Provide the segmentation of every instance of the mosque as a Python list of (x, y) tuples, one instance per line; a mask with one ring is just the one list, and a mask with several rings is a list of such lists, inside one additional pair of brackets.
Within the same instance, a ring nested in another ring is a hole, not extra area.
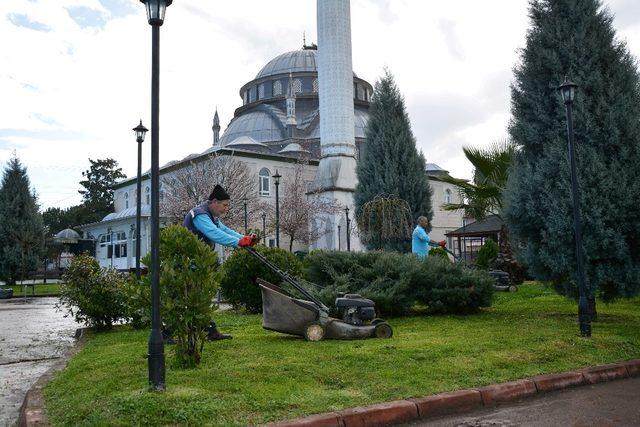
[[(160, 179), (194, 162), (205, 161), (213, 154), (231, 156), (245, 163), (255, 177), (258, 198), (275, 205), (273, 175), (276, 170), (283, 176), (293, 171), (294, 166), (302, 158), (306, 159), (305, 179), (326, 195), (352, 208), (352, 193), (356, 183), (355, 166), (361, 146), (365, 143), (365, 131), (373, 88), (371, 84), (352, 71), (348, 2), (338, 2), (338, 8), (346, 6), (346, 10), (339, 11), (342, 19), (335, 19), (335, 10), (321, 11), (322, 5), (333, 2), (318, 2), (318, 45), (303, 43), (302, 48), (278, 55), (261, 68), (253, 79), (238, 90), (242, 103), (221, 136), (218, 112), (213, 115), (212, 138), (205, 150), (168, 163), (160, 167)], [(120, 181), (114, 188), (114, 211), (99, 222), (76, 227), (87, 237), (95, 239), (97, 259), (102, 266), (111, 266), (123, 270), (135, 267), (136, 177)], [(440, 206), (446, 202), (456, 202), (459, 194), (452, 186), (430, 179), (433, 192), (432, 239), (444, 240), (444, 233), (462, 227), (462, 212), (444, 212)], [(327, 220), (326, 238), (310, 247), (294, 244), (294, 251), (321, 248), (346, 250), (346, 232), (344, 212)], [(145, 173), (142, 184), (141, 256), (150, 250), (150, 178)], [(445, 172), (434, 164), (427, 164), (427, 173), (433, 177)], [(319, 57), (333, 59), (331, 67), (319, 63)], [(279, 246), (286, 248), (289, 244), (281, 233)], [(338, 31), (330, 25), (347, 26), (349, 31)], [(275, 246), (275, 236), (267, 236), (268, 245)], [(351, 249), (360, 249), (357, 237), (351, 244)]]

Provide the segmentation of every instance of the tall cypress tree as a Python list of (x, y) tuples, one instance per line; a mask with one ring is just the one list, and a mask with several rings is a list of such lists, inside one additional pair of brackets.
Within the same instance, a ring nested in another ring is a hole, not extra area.
[(14, 284), (17, 280), (24, 279), (27, 272), (34, 270), (38, 265), (38, 261), (44, 252), (44, 235), (45, 231), (35, 195), (31, 193), (29, 180), (26, 169), (21, 164), (17, 157), (13, 157), (9, 162), (4, 172), (0, 189), (0, 278), (10, 284)]
[(515, 81), (512, 87), (512, 121), (510, 125), (510, 137), (519, 147), (507, 191), (505, 215), (513, 237), (521, 243), (521, 255), (536, 279), (553, 281), (559, 293), (577, 295), (575, 250), (565, 108), (556, 88), (566, 76), (579, 85), (573, 107), (578, 179), (581, 201), (582, 229), (587, 283), (591, 296), (599, 294), (605, 299), (637, 295), (640, 291), (640, 210), (636, 207), (640, 196), (640, 81), (634, 58), (629, 53), (624, 43), (616, 39), (611, 15), (598, 0), (533, 0), (530, 5), (531, 27), (528, 32), (520, 63), (515, 69)]
[[(356, 170), (358, 181), (354, 196), (356, 213), (360, 212), (363, 205), (379, 195), (394, 195), (408, 202), (414, 222), (421, 215), (432, 219), (433, 215), (431, 200), (432, 193), (426, 172), (424, 156), (418, 152), (403, 98), (390, 72), (385, 69), (385, 75), (376, 82), (369, 114), (369, 118), (365, 132), (366, 141), (361, 148), (360, 157)], [(405, 252), (410, 251), (410, 239), (399, 242), (390, 242), (383, 248)]]

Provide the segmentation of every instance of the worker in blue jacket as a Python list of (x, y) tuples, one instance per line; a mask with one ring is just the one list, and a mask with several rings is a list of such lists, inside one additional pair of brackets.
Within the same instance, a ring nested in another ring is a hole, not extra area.
[[(254, 235), (244, 236), (228, 227), (224, 225), (220, 219), (229, 209), (230, 201), (230, 197), (221, 185), (216, 185), (214, 188), (207, 201), (191, 209), (184, 218), (183, 225), (195, 234), (202, 240), (213, 247), (217, 244), (229, 247), (242, 247), (253, 246), (258, 242), (258, 238)], [(229, 339), (233, 336), (220, 333), (217, 328), (216, 324), (212, 321), (208, 329), (208, 340), (214, 340)]]
[(412, 234), (412, 252), (421, 258), (428, 256), (430, 246), (437, 247), (437, 246), (444, 247), (445, 245), (445, 241), (437, 242), (439, 243), (432, 242), (426, 230), (429, 224), (428, 218), (424, 216), (420, 216), (418, 219), (418, 223)]

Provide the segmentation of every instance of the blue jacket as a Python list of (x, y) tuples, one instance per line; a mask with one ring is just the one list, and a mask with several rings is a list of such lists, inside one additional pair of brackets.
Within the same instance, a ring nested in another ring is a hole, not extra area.
[(213, 246), (217, 243), (224, 246), (237, 247), (239, 241), (243, 236), (235, 231), (225, 226), (218, 218), (214, 218), (209, 211), (206, 202), (189, 211), (185, 217), (183, 225), (207, 243)]
[(423, 227), (417, 225), (412, 234), (412, 253), (413, 253), (420, 257), (424, 257), (428, 256), (430, 238)]

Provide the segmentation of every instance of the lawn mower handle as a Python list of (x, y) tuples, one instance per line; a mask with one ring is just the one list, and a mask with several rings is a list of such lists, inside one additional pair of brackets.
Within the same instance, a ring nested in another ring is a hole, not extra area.
[(307, 298), (317, 305), (320, 309), (326, 312), (329, 312), (329, 308), (325, 306), (322, 302), (310, 293), (297, 282), (292, 276), (285, 272), (280, 269), (263, 255), (258, 252), (255, 248), (251, 247), (245, 247), (245, 249), (266, 266), (278, 275), (285, 281), (291, 285)]

